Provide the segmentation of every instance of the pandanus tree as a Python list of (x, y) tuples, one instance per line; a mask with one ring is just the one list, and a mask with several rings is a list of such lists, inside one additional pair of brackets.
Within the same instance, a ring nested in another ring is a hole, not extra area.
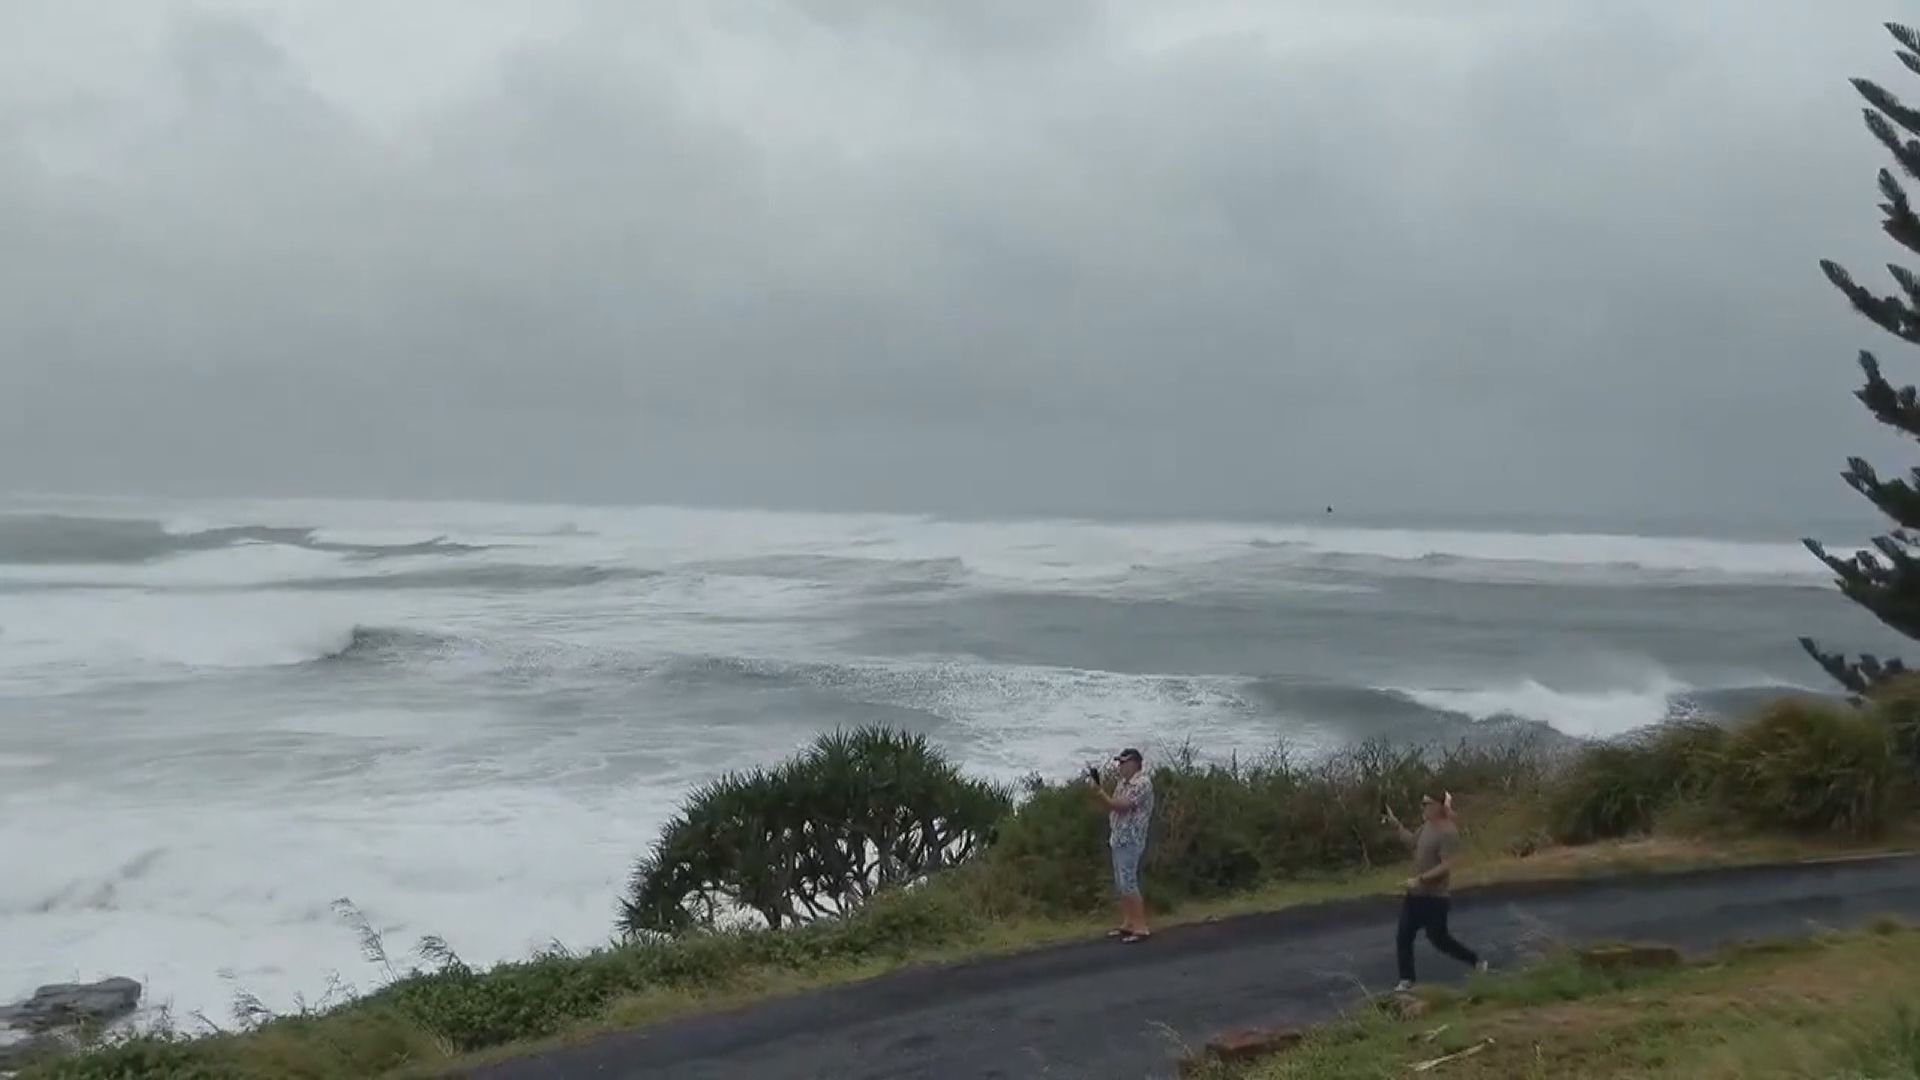
[(985, 847), (1012, 804), (1009, 791), (965, 777), (923, 737), (879, 727), (824, 734), (797, 756), (776, 768), (727, 775), (695, 791), (633, 872), (619, 923), (628, 936), (714, 926), (730, 916), (755, 916), (775, 928), (845, 913), (887, 888), (908, 885), (968, 859)]

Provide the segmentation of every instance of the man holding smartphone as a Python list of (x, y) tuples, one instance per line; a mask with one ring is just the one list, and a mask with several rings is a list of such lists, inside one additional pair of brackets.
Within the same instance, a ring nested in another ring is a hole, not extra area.
[(1430, 943), (1442, 953), (1483, 972), (1487, 970), (1487, 964), (1451, 935), (1448, 927), (1451, 871), (1461, 844), (1450, 793), (1422, 795), (1423, 822), (1417, 832), (1407, 829), (1389, 807), (1382, 817), (1414, 851), (1414, 875), (1407, 879), (1396, 941), (1399, 981), (1395, 992), (1411, 991), (1416, 977), (1413, 955), (1413, 940), (1423, 929)]
[(1151, 937), (1139, 884), (1138, 868), (1145, 849), (1154, 803), (1151, 781), (1144, 773), (1142, 756), (1139, 750), (1127, 747), (1114, 760), (1118, 781), (1111, 795), (1104, 789), (1098, 770), (1089, 767), (1087, 778), (1091, 790), (1108, 812), (1110, 831), (1110, 845), (1120, 924), (1107, 935), (1125, 944), (1137, 943)]

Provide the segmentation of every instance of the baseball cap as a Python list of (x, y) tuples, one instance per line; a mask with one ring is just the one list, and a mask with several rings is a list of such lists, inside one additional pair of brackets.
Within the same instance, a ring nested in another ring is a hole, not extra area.
[(1113, 759), (1117, 762), (1122, 762), (1127, 761), (1138, 762), (1142, 761), (1142, 754), (1138, 749), (1132, 748), (1125, 748)]

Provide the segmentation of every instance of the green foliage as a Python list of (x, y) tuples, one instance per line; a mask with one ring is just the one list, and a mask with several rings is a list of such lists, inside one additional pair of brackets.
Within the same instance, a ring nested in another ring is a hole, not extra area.
[(748, 972), (786, 971), (803, 972), (944, 945), (978, 932), (980, 921), (957, 890), (920, 889), (897, 890), (878, 897), (850, 917), (807, 924), (783, 930), (694, 931), (677, 938), (656, 938), (582, 956), (553, 955), (476, 973), (462, 966), (403, 979), (369, 1000), (406, 1017), (461, 1052), (481, 1049), (514, 1040), (543, 1037), (601, 1013), (617, 998), (657, 989), (719, 990)]
[(1746, 724), (1730, 731), (1702, 723), (1670, 725), (1623, 740), (1584, 748), (1553, 787), (1549, 800), (1549, 820), (1556, 839), (1575, 844), (1650, 832), (1659, 816), (1678, 805), (1698, 805), (1710, 816), (1764, 831), (1838, 832), (1857, 837), (1873, 836), (1887, 827), (1902, 786), (1897, 727), (1913, 704), (1903, 700), (1867, 709), (1803, 699), (1776, 702)]
[(22, 1075), (33, 1080), (254, 1080), (248, 1074), (219, 1060), (191, 1041), (172, 1036), (143, 1036), (112, 1045), (81, 1056), (66, 1058), (28, 1070)]
[[(1151, 769), (1157, 802), (1141, 879), (1149, 900), (1165, 908), (1184, 900), (1228, 895), (1277, 879), (1397, 861), (1406, 855), (1401, 841), (1379, 821), (1385, 806), (1411, 812), (1425, 790), (1450, 790), (1460, 794), (1521, 792), (1534, 789), (1543, 776), (1543, 756), (1529, 739), (1486, 746), (1460, 746), (1441, 753), (1371, 741), (1309, 763), (1278, 754), (1249, 763), (1206, 764), (1187, 751)], [(1053, 913), (1089, 911), (1110, 900), (1105, 820), (1078, 780), (1052, 785), (1036, 779), (983, 862), (990, 902), (997, 909)]]
[(774, 929), (850, 911), (886, 888), (910, 883), (968, 860), (983, 848), (1012, 804), (1009, 792), (965, 777), (923, 737), (878, 727), (822, 735), (804, 753), (774, 769), (730, 774), (696, 791), (634, 870), (620, 925), (629, 936), (713, 926), (730, 913), (751, 910)]
[(1720, 783), (1726, 804), (1758, 828), (1838, 832), (1859, 837), (1877, 835), (1888, 825), (1899, 774), (1888, 725), (1872, 711), (1789, 699), (1776, 704), (1731, 736)]
[(1910, 776), (1920, 773), (1920, 676), (1906, 676), (1889, 680), (1875, 688), (1869, 699), (1872, 710), (1886, 725), (1896, 755)]
[(1713, 790), (1728, 734), (1721, 728), (1701, 721), (1666, 725), (1622, 739), (1583, 748), (1554, 786), (1548, 801), (1549, 829), (1558, 841), (1579, 844), (1649, 832), (1660, 812), (1679, 801), (1706, 796)]

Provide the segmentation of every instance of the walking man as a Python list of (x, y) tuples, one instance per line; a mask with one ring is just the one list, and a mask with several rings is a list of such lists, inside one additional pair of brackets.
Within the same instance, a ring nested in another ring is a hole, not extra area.
[(1151, 937), (1139, 883), (1138, 868), (1145, 849), (1154, 803), (1151, 781), (1144, 773), (1140, 750), (1127, 748), (1118, 755), (1114, 762), (1119, 779), (1112, 794), (1106, 792), (1096, 772), (1089, 768), (1089, 786), (1108, 812), (1110, 831), (1110, 847), (1119, 914), (1119, 925), (1107, 935), (1126, 944), (1133, 944)]
[(1487, 964), (1450, 934), (1448, 927), (1451, 871), (1461, 844), (1449, 794), (1444, 793), (1437, 798), (1430, 794), (1422, 796), (1423, 821), (1417, 833), (1406, 828), (1388, 807), (1384, 820), (1395, 828), (1403, 840), (1414, 850), (1414, 875), (1407, 880), (1396, 940), (1399, 981), (1395, 992), (1411, 991), (1416, 979), (1413, 951), (1414, 937), (1423, 930), (1435, 949), (1480, 971), (1487, 971)]

